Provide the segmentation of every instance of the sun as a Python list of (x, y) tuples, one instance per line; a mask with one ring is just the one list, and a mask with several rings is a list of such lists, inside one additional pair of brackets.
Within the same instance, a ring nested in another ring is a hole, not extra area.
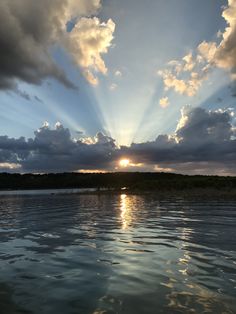
[(130, 160), (128, 159), (121, 159), (119, 162), (120, 167), (128, 167), (130, 163)]

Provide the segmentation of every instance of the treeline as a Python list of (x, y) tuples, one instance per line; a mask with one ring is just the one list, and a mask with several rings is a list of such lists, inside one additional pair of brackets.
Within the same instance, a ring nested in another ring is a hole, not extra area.
[(104, 188), (113, 189), (120, 189), (125, 187), (131, 190), (175, 190), (198, 189), (203, 189), (232, 190), (236, 189), (236, 177), (206, 176), (192, 176), (164, 173), (102, 173), (96, 174), (92, 173), (84, 174), (80, 173), (34, 174), (18, 174), (0, 173), (0, 190), (19, 189), (42, 189), (65, 188), (95, 188), (100, 189)]

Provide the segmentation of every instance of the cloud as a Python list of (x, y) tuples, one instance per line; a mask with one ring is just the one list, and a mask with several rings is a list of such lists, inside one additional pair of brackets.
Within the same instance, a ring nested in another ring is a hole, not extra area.
[(208, 79), (208, 75), (210, 68), (207, 63), (201, 56), (190, 53), (185, 56), (180, 61), (176, 60), (171, 60), (173, 61), (168, 62), (168, 66), (166, 69), (158, 71), (158, 74), (162, 77), (165, 88), (165, 90), (174, 89), (176, 93), (183, 95), (188, 95), (186, 96), (192, 97), (196, 95), (204, 80)]
[(169, 98), (168, 97), (164, 97), (160, 99), (159, 103), (162, 108), (165, 108), (169, 106), (170, 102), (169, 103)]
[[(213, 173), (213, 167), (216, 173), (219, 170), (220, 175), (224, 169), (226, 173), (236, 174), (236, 168), (235, 164), (236, 156), (236, 133), (232, 123), (232, 115), (230, 110), (207, 111), (201, 107), (193, 108), (189, 106), (185, 106), (181, 112), (181, 117), (178, 123), (175, 134), (169, 135), (159, 135), (155, 141), (137, 144), (133, 143), (129, 148), (126, 147), (122, 148), (124, 155), (127, 155), (139, 162), (146, 164), (151, 164), (173, 169), (173, 171), (188, 173), (192, 173), (201, 166), (205, 165), (205, 173)], [(187, 163), (189, 167), (188, 172), (183, 169)], [(215, 168), (211, 165), (215, 164)]]
[(186, 143), (197, 146), (202, 145), (206, 143), (213, 143), (218, 144), (222, 143), (229, 142), (235, 134), (234, 130), (231, 124), (232, 117), (230, 111), (226, 110), (207, 111), (202, 108), (198, 107), (193, 109), (191, 106), (184, 106), (181, 111), (181, 117), (177, 126), (176, 133), (176, 137), (179, 142)]
[(204, 41), (198, 46), (197, 50), (198, 49), (199, 57), (201, 61), (205, 59), (208, 63), (213, 63), (214, 58), (217, 48), (217, 46), (215, 42), (208, 42)]
[(227, 22), (227, 26), (222, 34), (222, 39), (216, 50), (214, 57), (217, 66), (230, 70), (231, 72), (235, 74), (236, 72), (236, 17), (235, 19), (236, 13), (236, 0), (228, 0), (228, 7), (223, 11), (222, 16), (225, 20)]
[(112, 83), (109, 88), (112, 92), (113, 91), (117, 89), (118, 85), (114, 83)]
[(177, 125), (176, 130), (173, 134), (161, 134), (153, 141), (131, 144), (131, 146), (117, 146), (114, 139), (99, 132), (93, 137), (85, 137), (79, 134), (77, 139), (72, 138), (70, 131), (60, 123), (56, 123), (55, 127), (51, 129), (47, 122), (34, 133), (34, 137), (26, 140), (23, 136), (17, 139), (6, 136), (0, 136), (0, 164), (5, 165), (18, 165), (12, 170), (26, 172), (45, 172), (78, 171), (82, 169), (107, 170), (114, 171), (118, 166), (118, 161), (122, 158), (129, 158), (132, 168), (127, 170), (158, 170), (174, 171), (183, 173), (226, 174), (236, 175), (236, 130), (234, 126), (234, 116), (230, 109), (210, 111), (197, 107), (184, 106), (181, 111), (181, 116)]
[(30, 95), (25, 91), (20, 90), (17, 86), (13, 91), (18, 95), (28, 101), (32, 100), (31, 99)]
[(196, 62), (193, 57), (192, 53), (187, 54), (185, 57), (184, 56), (182, 60), (184, 61), (183, 71), (190, 72), (195, 68), (196, 64)]
[[(107, 29), (112, 29), (113, 22), (102, 23), (96, 18), (88, 17), (97, 13), (101, 6), (100, 0), (48, 0), (34, 1), (28, 0), (14, 1), (2, 0), (0, 4), (0, 44), (1, 48), (0, 69), (0, 89), (15, 89), (18, 80), (33, 84), (41, 84), (45, 78), (54, 78), (69, 88), (75, 88), (74, 84), (68, 79), (64, 71), (54, 60), (51, 53), (58, 46), (64, 46), (65, 51), (72, 57), (80, 58), (79, 65), (86, 70), (88, 66), (105, 74), (105, 66), (100, 54), (106, 53), (109, 44), (106, 40), (107, 47), (100, 42), (106, 37)], [(71, 32), (67, 31), (67, 23), (73, 19), (75, 25)], [(98, 32), (103, 33), (99, 38)], [(87, 62), (84, 56), (88, 56)], [(65, 40), (68, 45), (65, 45)]]
[(97, 85), (97, 80), (93, 73), (94, 72), (99, 72), (103, 74), (107, 74), (107, 68), (102, 58), (102, 54), (107, 53), (113, 39), (113, 35), (115, 28), (115, 23), (110, 19), (106, 22), (101, 23), (98, 18), (94, 17), (95, 18), (81, 18), (72, 30), (69, 35), (65, 37), (65, 44), (70, 54), (73, 58), (74, 62), (84, 70), (84, 74), (88, 81), (93, 84)]
[(69, 129), (65, 128), (58, 122), (52, 130), (46, 121), (42, 127), (35, 131), (35, 138), (26, 140), (26, 139), (22, 137), (18, 139), (13, 139), (6, 136), (0, 137), (0, 163), (16, 163), (21, 165), (23, 171), (29, 172), (30, 171), (40, 172), (57, 171), (76, 171), (80, 169), (89, 169), (106, 168), (109, 164), (112, 158), (112, 154), (115, 149), (115, 141), (111, 138), (106, 136), (100, 132), (93, 138), (83, 139), (79, 139), (77, 140), (72, 138)]
[(121, 71), (117, 70), (114, 72), (114, 75), (117, 77), (122, 77), (123, 75)]
[[(195, 96), (201, 86), (203, 81), (207, 79), (210, 71), (216, 67), (223, 69), (231, 73), (231, 77), (233, 81), (236, 81), (236, 6), (236, 0), (228, 0), (228, 6), (223, 9), (222, 16), (226, 20), (227, 25), (224, 31), (217, 31), (217, 37), (220, 42), (218, 43), (214, 41), (210, 42), (203, 41), (198, 46), (194, 54), (191, 52), (184, 57), (179, 61), (173, 60), (168, 63), (168, 68), (159, 72), (159, 74), (162, 78), (166, 89), (173, 88), (177, 93), (191, 96)], [(186, 71), (190, 75), (186, 77)]]

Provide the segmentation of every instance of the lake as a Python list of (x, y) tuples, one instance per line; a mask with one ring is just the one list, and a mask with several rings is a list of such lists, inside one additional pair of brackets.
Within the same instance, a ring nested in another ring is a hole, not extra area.
[(94, 194), (78, 195), (74, 194), (42, 195), (1, 195), (0, 203), (0, 314), (18, 313), (57, 314), (103, 314), (122, 313), (126, 314), (187, 313), (236, 313), (236, 201), (201, 200), (200, 198), (185, 200), (180, 197), (159, 198), (155, 195), (122, 195), (109, 194), (99, 195)]

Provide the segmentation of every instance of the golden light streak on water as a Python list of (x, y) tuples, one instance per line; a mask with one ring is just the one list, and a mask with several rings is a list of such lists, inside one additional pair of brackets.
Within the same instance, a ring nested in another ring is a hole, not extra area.
[(122, 229), (125, 230), (129, 227), (129, 223), (130, 224), (132, 219), (131, 216), (131, 207), (129, 205), (129, 201), (126, 194), (121, 194), (120, 197), (120, 209), (121, 213), (120, 215), (122, 223)]

